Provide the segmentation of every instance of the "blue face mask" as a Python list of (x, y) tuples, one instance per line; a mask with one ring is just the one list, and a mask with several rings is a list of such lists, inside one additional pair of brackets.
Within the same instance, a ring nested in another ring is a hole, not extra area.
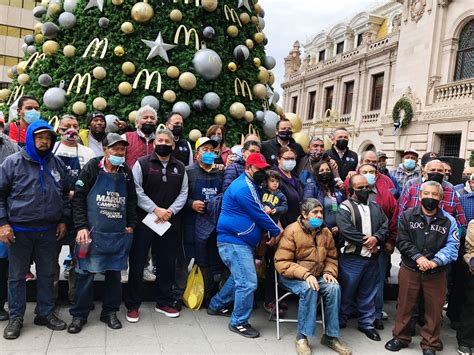
[(296, 160), (284, 160), (283, 163), (283, 169), (288, 172), (291, 172), (296, 166)]
[(114, 166), (117, 167), (125, 163), (125, 157), (120, 157), (112, 155), (111, 154), (108, 158), (109, 162)]
[(214, 153), (210, 152), (204, 152), (202, 155), (202, 159), (201, 157), (202, 163), (203, 163), (207, 165), (211, 165), (214, 163), (216, 156)]
[(323, 220), (318, 218), (312, 217), (309, 219), (309, 223), (312, 228), (316, 229), (320, 228), (323, 223)]
[(368, 173), (363, 175), (367, 180), (369, 185), (371, 186), (375, 185), (375, 175), (373, 174)]
[(34, 123), (35, 122), (41, 119), (41, 115), (40, 112), (33, 109), (31, 110), (25, 111), (23, 118), (28, 124)]
[(403, 162), (404, 169), (411, 170), (415, 169), (416, 165), (416, 161), (412, 159), (405, 159)]

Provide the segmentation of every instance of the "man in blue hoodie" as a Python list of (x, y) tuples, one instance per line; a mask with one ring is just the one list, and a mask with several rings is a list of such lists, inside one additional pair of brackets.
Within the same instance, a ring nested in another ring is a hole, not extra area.
[(8, 295), (9, 315), (10, 320), (4, 331), (4, 339), (15, 339), (20, 335), (26, 306), (25, 274), (28, 272), (31, 256), (35, 262), (37, 273), (37, 300), (35, 324), (45, 326), (53, 330), (63, 330), (67, 325), (54, 314), (53, 278), (56, 261), (56, 241), (64, 237), (66, 230), (65, 221), (70, 212), (68, 197), (67, 171), (63, 162), (52, 154), (56, 135), (52, 127), (44, 121), (40, 120), (29, 125), (26, 135), (26, 146), (19, 152), (8, 157), (0, 167), (0, 241), (8, 245), (9, 265)]
[(259, 242), (263, 231), (268, 231), (272, 237), (266, 244), (271, 245), (276, 244), (277, 237), (282, 233), (281, 229), (264, 211), (259, 195), (258, 188), (266, 178), (266, 169), (270, 168), (262, 154), (252, 153), (247, 157), (245, 173), (239, 176), (229, 187), (223, 197), (222, 208), (217, 227), (217, 241), (220, 257), (232, 273), (220, 292), (213, 297), (208, 308), (207, 313), (211, 315), (218, 315), (229, 316), (228, 305), (234, 301), (234, 306), (229, 325), (229, 330), (249, 338), (259, 337), (259, 332), (248, 323), (253, 307), (254, 293), (257, 287), (257, 278), (254, 260), (254, 249)]

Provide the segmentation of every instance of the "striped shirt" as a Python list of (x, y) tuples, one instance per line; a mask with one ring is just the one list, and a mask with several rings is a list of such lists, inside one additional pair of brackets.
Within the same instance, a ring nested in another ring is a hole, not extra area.
[(463, 209), (467, 222), (468, 223), (474, 219), (474, 192), (466, 194), (460, 196), (459, 199)]

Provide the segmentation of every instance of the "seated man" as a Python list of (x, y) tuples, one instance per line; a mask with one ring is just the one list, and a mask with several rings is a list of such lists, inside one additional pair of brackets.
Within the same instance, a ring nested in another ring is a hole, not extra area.
[(303, 201), (301, 205), (301, 214), (297, 221), (291, 224), (285, 229), (275, 255), (275, 268), (280, 274), (280, 283), (300, 297), (298, 311), (298, 332), (296, 338), (296, 346), (298, 354), (311, 354), (306, 336), (315, 336), (317, 305), (317, 301), (320, 293), (324, 299), (325, 317), (325, 333), (320, 342), (341, 354), (350, 354), (351, 350), (339, 340), (339, 323), (338, 318), (341, 293), (337, 278), (338, 273), (337, 250), (330, 230), (323, 225), (323, 207), (317, 199), (309, 198)]

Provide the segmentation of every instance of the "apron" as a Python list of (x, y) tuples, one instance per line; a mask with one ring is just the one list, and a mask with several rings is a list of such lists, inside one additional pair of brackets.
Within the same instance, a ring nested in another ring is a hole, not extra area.
[(126, 209), (127, 189), (125, 175), (122, 173), (108, 173), (101, 170), (94, 185), (87, 196), (87, 205), (88, 219), (92, 242), (90, 246), (88, 256), (83, 259), (78, 259), (78, 264), (80, 269), (93, 273), (108, 271), (119, 271), (127, 268), (128, 255), (132, 244), (133, 234), (126, 232)]

